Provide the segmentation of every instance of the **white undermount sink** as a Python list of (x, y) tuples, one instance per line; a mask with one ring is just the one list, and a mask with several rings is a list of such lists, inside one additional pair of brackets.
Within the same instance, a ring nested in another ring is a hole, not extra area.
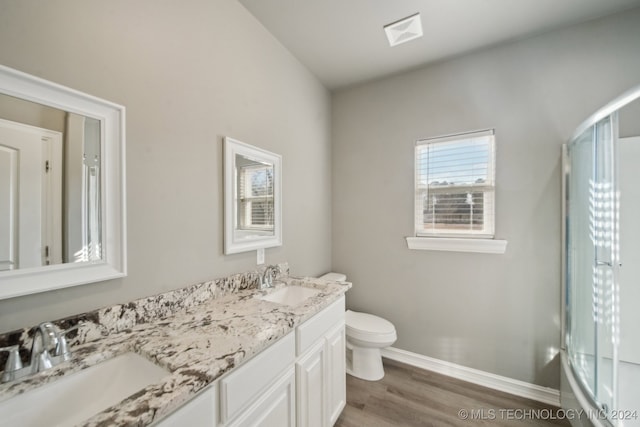
[(149, 385), (156, 383), (170, 373), (136, 353), (129, 352), (83, 370), (63, 376), (55, 381), (0, 402), (1, 424), (9, 426), (73, 426), (108, 408)]
[(260, 297), (260, 299), (284, 305), (295, 306), (309, 298), (315, 296), (321, 292), (315, 289), (299, 286), (287, 286), (268, 294)]

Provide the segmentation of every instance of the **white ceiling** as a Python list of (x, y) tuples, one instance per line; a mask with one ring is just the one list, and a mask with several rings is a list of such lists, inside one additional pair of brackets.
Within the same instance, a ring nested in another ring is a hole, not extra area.
[[(239, 0), (264, 26), (331, 90), (395, 73), (483, 47), (606, 15), (634, 7), (640, 6), (640, 0)], [(398, 20), (420, 11), (425, 36), (390, 49), (383, 30), (384, 25)]]

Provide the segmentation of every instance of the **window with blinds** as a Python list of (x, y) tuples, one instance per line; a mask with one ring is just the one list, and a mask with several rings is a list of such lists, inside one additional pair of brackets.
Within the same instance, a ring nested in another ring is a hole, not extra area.
[(493, 130), (482, 131), (421, 140), (416, 142), (415, 155), (415, 235), (429, 237), (473, 237), (494, 238), (495, 186), (495, 139)]
[(274, 179), (273, 174), (274, 170), (272, 165), (255, 164), (239, 168), (238, 175), (238, 197), (239, 201), (238, 218), (238, 224), (240, 229), (244, 229), (274, 231)]

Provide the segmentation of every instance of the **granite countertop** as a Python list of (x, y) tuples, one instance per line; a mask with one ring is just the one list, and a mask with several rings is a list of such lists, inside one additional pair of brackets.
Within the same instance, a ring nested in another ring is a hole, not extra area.
[[(0, 385), (0, 401), (52, 381), (57, 377), (75, 372), (127, 352), (133, 351), (171, 372), (163, 380), (148, 387), (80, 424), (86, 426), (98, 426), (149, 425), (172, 412), (218, 378), (248, 360), (343, 295), (352, 285), (310, 278), (297, 278), (288, 276), (280, 279), (275, 288), (262, 291), (254, 289), (242, 290), (203, 301), (162, 318), (149, 321), (72, 346), (73, 355), (72, 359), (53, 368), (22, 380)], [(319, 289), (320, 293), (293, 307), (262, 300), (257, 297), (291, 284)]]

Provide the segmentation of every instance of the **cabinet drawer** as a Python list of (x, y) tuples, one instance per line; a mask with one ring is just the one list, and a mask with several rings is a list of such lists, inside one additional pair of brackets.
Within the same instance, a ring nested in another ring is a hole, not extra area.
[(215, 410), (216, 411), (217, 406), (215, 385), (206, 388), (207, 389), (159, 422), (155, 427), (181, 427), (185, 426), (196, 427), (210, 427), (215, 425), (217, 421)]
[(295, 334), (290, 333), (243, 365), (228, 376), (220, 380), (220, 414), (221, 422), (225, 423), (232, 419), (246, 406), (257, 398), (259, 393), (273, 382), (283, 371), (294, 363), (295, 355)]
[(343, 295), (341, 298), (310, 319), (305, 322), (296, 329), (296, 345), (297, 356), (301, 355), (324, 335), (326, 331), (340, 321), (344, 321), (345, 311), (345, 299)]

